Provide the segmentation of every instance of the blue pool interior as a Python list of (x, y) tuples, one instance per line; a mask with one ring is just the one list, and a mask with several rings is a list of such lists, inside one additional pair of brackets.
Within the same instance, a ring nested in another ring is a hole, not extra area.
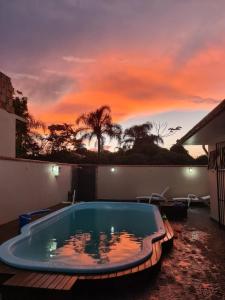
[(8, 262), (15, 266), (31, 269), (68, 272), (95, 273), (117, 270), (134, 265), (150, 256), (151, 254), (151, 244), (153, 239), (162, 237), (165, 233), (162, 220), (157, 208), (152, 205), (129, 203), (103, 202), (90, 202), (71, 206), (43, 218), (42, 219), (24, 227), (22, 234), (4, 245), (0, 247), (0, 257), (7, 263), (7, 250), (8, 252)]

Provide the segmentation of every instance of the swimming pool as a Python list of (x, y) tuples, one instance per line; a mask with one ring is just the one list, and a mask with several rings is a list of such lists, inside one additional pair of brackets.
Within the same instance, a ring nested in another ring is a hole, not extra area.
[(111, 272), (122, 270), (137, 265), (149, 258), (152, 253), (152, 242), (159, 239), (163, 238), (165, 234), (165, 228), (160, 214), (157, 207), (153, 205), (138, 203), (104, 202), (87, 202), (69, 206), (48, 215), (34, 222), (23, 227), (21, 234), (6, 242), (0, 246), (0, 259), (4, 262), (15, 267), (33, 270), (72, 273), (82, 273), (91, 274)]

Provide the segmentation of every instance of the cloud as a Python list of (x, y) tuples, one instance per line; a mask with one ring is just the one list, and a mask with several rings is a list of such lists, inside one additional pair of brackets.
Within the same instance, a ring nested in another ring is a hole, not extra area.
[(202, 104), (209, 104), (216, 105), (221, 101), (218, 99), (209, 98), (205, 98), (198, 96), (195, 96), (191, 97), (191, 99), (193, 103)]
[(95, 63), (96, 61), (96, 59), (90, 58), (83, 58), (71, 56), (63, 56), (62, 59), (67, 62), (80, 63), (88, 64), (89, 63)]
[(131, 99), (142, 101), (151, 101), (159, 97), (165, 97), (169, 98), (173, 97), (176, 98), (180, 98), (184, 95), (178, 88), (174, 87), (168, 82), (160, 82), (152, 78), (151, 71), (147, 75), (145, 70), (142, 75), (139, 69), (139, 74), (135, 74), (135, 71), (130, 73), (125, 72), (121, 73), (122, 72), (116, 72), (112, 74), (107, 75), (100, 80), (102, 85), (101, 90), (111, 93), (115, 92), (125, 96)]
[(225, 57), (224, 50), (225, 44), (224, 1), (214, 1), (206, 0), (203, 4), (195, 0), (185, 1), (173, 0), (169, 1), (121, 0), (64, 0), (60, 1), (50, 0), (43, 5), (39, 2), (26, 0), (14, 1), (1, 0), (0, 5), (0, 34), (5, 42), (1, 44), (0, 54), (2, 71), (12, 74), (13, 84), (29, 96), (31, 107), (36, 115), (45, 120), (74, 120), (74, 116), (84, 111), (89, 111), (103, 104), (110, 104), (116, 119), (121, 120), (137, 115), (141, 116), (149, 112), (155, 113), (177, 109), (209, 109), (217, 103), (217, 99), (224, 99)]
[(78, 114), (82, 114), (84, 112), (88, 110), (90, 110), (90, 106), (86, 104), (86, 105), (83, 103), (65, 102), (60, 102), (53, 108), (52, 112), (58, 114), (67, 114), (69, 115), (74, 114), (74, 117), (78, 115)]
[(17, 76), (13, 77), (13, 82), (14, 86), (19, 87), (19, 89), (23, 91), (24, 95), (28, 96), (30, 102), (37, 102), (40, 106), (40, 102), (41, 103), (55, 102), (65, 94), (79, 89), (75, 79), (70, 77), (56, 74), (42, 74), (39, 78), (34, 80), (33, 76), (28, 76), (22, 77), (22, 81), (20, 75), (18, 78)]
[(13, 79), (25, 80), (23, 79), (27, 80), (26, 79), (30, 80), (34, 80), (36, 81), (40, 79), (39, 76), (34, 75), (30, 74), (22, 73), (17, 73), (9, 72), (8, 74), (9, 76), (15, 78)]

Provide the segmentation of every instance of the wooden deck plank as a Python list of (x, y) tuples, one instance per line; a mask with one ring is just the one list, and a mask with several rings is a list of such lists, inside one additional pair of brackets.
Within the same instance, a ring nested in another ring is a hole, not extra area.
[(71, 289), (76, 282), (78, 278), (77, 276), (71, 276), (69, 280), (68, 280), (63, 288), (63, 290), (67, 290), (67, 291)]
[(36, 275), (36, 273), (35, 273), (31, 272), (33, 273), (28, 273), (26, 277), (22, 280), (20, 282), (18, 285), (20, 286), (24, 286), (32, 280)]
[(173, 230), (168, 220), (166, 220), (164, 221), (164, 225), (165, 227), (167, 232), (167, 236), (169, 240), (173, 238), (174, 234)]
[(134, 266), (131, 270), (132, 273), (135, 273), (139, 271), (139, 267), (137, 265), (135, 268)]
[(124, 271), (121, 271), (117, 272), (117, 277), (125, 276), (124, 275)]
[(102, 277), (102, 279), (108, 279), (109, 278), (109, 274), (103, 274)]
[(37, 273), (39, 272), (35, 273), (35, 276), (29, 281), (27, 281), (26, 285), (23, 285), (27, 287), (32, 287), (46, 274), (44, 273)]
[(159, 241), (158, 240), (155, 244), (156, 256), (157, 262), (160, 260), (162, 252), (161, 242)]
[(56, 279), (58, 275), (56, 274), (51, 274), (51, 276), (49, 276), (47, 280), (43, 283), (42, 288), (47, 289), (52, 282)]
[(62, 290), (63, 289), (67, 282), (71, 277), (71, 275), (64, 275), (64, 278), (59, 282), (55, 288), (56, 289), (58, 290)]
[(65, 275), (58, 275), (55, 279), (55, 280), (51, 282), (51, 283), (48, 287), (48, 289), (56, 289), (57, 285), (62, 281)]
[(152, 266), (156, 264), (157, 262), (156, 251), (155, 247), (155, 243), (153, 243), (152, 246), (152, 253), (151, 260)]
[(81, 280), (85, 280), (86, 278), (86, 276), (84, 275), (78, 275), (78, 279)]
[(123, 272), (124, 275), (128, 275), (131, 274), (131, 270), (129, 269), (125, 270)]
[(30, 285), (31, 287), (36, 288), (40, 288), (42, 287), (44, 282), (49, 278), (49, 274), (47, 273), (45, 274), (44, 274), (41, 276), (39, 276), (38, 280), (37, 280), (32, 284), (34, 285)]
[(145, 269), (150, 268), (152, 265), (152, 261), (151, 256), (145, 263)]
[(143, 264), (139, 265), (139, 271), (142, 271), (146, 268), (145, 263), (141, 263)]
[(116, 277), (116, 273), (110, 273), (109, 276), (109, 278), (115, 278)]

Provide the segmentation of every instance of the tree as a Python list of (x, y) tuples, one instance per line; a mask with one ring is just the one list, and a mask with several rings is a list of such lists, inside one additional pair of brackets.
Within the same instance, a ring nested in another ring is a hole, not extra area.
[(186, 150), (182, 144), (178, 143), (177, 143), (173, 145), (172, 145), (170, 149), (170, 151), (180, 154), (187, 155), (185, 156), (190, 156), (188, 151)]
[(208, 156), (206, 155), (201, 155), (199, 156), (195, 159), (195, 163), (201, 165), (208, 165)]
[(17, 157), (24, 157), (28, 155), (32, 155), (35, 156), (39, 154), (41, 141), (42, 139), (41, 135), (35, 130), (39, 128), (44, 128), (45, 126), (43, 122), (35, 120), (28, 110), (27, 97), (21, 96), (17, 96), (13, 98), (13, 103), (15, 114), (16, 114), (25, 120), (23, 121), (17, 119), (16, 126), (16, 153)]
[(131, 148), (135, 149), (136, 148), (140, 145), (147, 142), (149, 144), (156, 144), (163, 143), (163, 139), (158, 135), (155, 135), (151, 133), (151, 131), (153, 127), (152, 123), (148, 122), (147, 122), (140, 125), (135, 125), (129, 128), (125, 129), (123, 137), (123, 142), (126, 148)]
[(178, 131), (182, 129), (182, 127), (181, 126), (177, 126), (173, 128), (173, 127), (168, 128), (168, 123), (166, 122), (157, 122), (155, 121), (152, 123), (154, 131), (153, 129), (153, 131), (157, 134), (156, 135), (162, 138), (163, 139), (170, 136), (175, 134)]
[(96, 110), (92, 112), (82, 114), (82, 115), (77, 118), (76, 123), (78, 125), (82, 124), (83, 127), (78, 128), (77, 132), (80, 136), (82, 140), (89, 140), (89, 143), (93, 139), (97, 139), (98, 160), (100, 158), (100, 154), (103, 149), (106, 137), (120, 141), (122, 131), (120, 125), (113, 123), (112, 124), (111, 110), (109, 106), (102, 106)]
[(70, 150), (74, 150), (76, 147), (76, 141), (75, 132), (71, 124), (63, 123), (65, 124), (53, 124), (49, 126), (48, 125), (49, 134), (46, 138), (47, 142), (45, 146), (45, 150), (50, 153), (58, 152), (63, 151)]

